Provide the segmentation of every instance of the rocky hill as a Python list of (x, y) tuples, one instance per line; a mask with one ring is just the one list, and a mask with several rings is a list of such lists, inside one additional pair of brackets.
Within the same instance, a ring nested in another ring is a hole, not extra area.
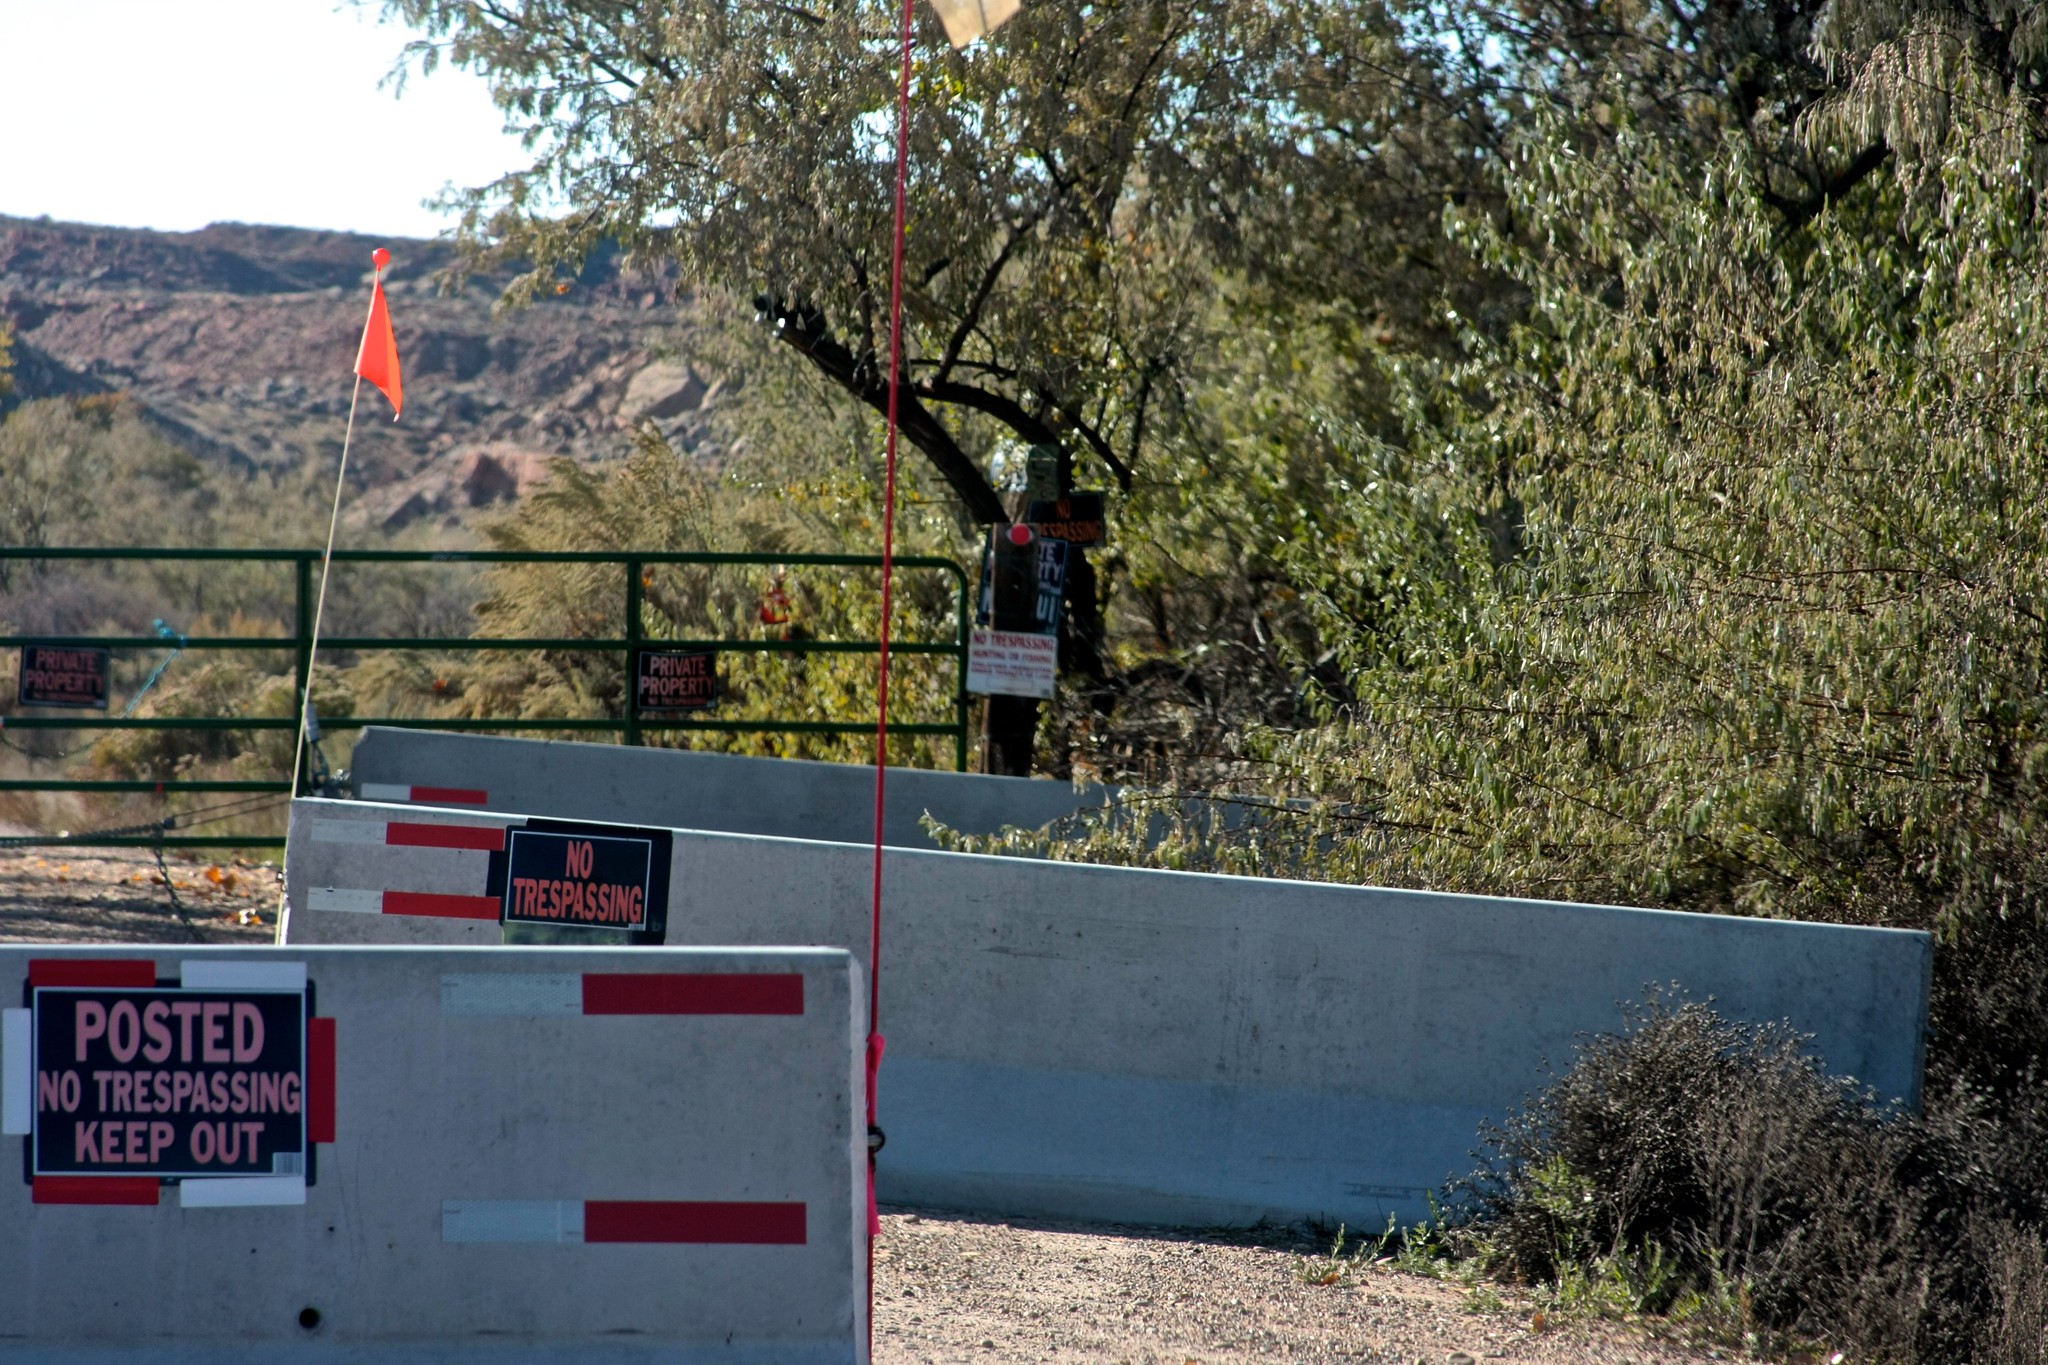
[(349, 408), (353, 361), (367, 307), (371, 249), (382, 244), (394, 253), (386, 284), (405, 373), (406, 412), (396, 425), (380, 395), (366, 388), (351, 456), (352, 521), (393, 528), (426, 519), (457, 527), (471, 510), (517, 497), (557, 455), (592, 461), (619, 456), (636, 424), (651, 419), (682, 447), (708, 459), (707, 416), (720, 388), (692, 366), (692, 314), (662, 281), (622, 273), (613, 262), (596, 263), (563, 296), (496, 318), (489, 282), (446, 296), (434, 280), (453, 260), (446, 244), (223, 223), (190, 233), (163, 233), (0, 217), (0, 311), (16, 329), (15, 402), (41, 397), (125, 390), (175, 439), (207, 459), (255, 472), (334, 468)]

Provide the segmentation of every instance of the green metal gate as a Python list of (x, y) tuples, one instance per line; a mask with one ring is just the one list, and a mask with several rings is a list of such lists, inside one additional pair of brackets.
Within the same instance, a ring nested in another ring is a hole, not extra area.
[[(738, 720), (707, 716), (642, 716), (633, 679), (636, 654), (643, 648), (810, 654), (878, 654), (878, 640), (649, 638), (644, 629), (645, 575), (659, 566), (755, 566), (768, 569), (833, 568), (879, 569), (880, 556), (649, 552), (603, 553), (486, 551), (357, 551), (335, 551), (334, 564), (540, 564), (618, 566), (622, 574), (625, 638), (321, 636), (319, 649), (325, 651), (564, 652), (622, 655), (626, 679), (621, 715), (601, 718), (433, 718), (374, 716), (319, 716), (323, 732), (357, 730), (370, 725), (495, 732), (543, 731), (612, 734), (628, 745), (655, 731), (810, 734), (855, 734), (873, 731), (874, 723), (783, 719)], [(0, 650), (28, 645), (106, 649), (292, 653), (294, 696), (303, 698), (313, 654), (312, 627), (322, 554), (317, 550), (253, 550), (90, 548), (0, 548), (0, 572), (21, 561), (194, 561), (286, 564), (292, 566), (295, 631), (290, 635), (180, 636), (173, 633), (121, 636), (0, 635)], [(968, 760), (967, 650), (971, 623), (966, 572), (950, 559), (899, 556), (894, 563), (900, 573), (935, 573), (951, 579), (955, 604), (953, 640), (891, 642), (892, 655), (948, 656), (954, 661), (951, 721), (891, 722), (892, 734), (953, 737), (955, 766), (964, 771)], [(0, 715), (0, 732), (39, 730), (117, 731), (122, 730), (252, 731), (297, 729), (296, 716), (190, 717), (80, 714), (30, 715)], [(29, 778), (0, 780), (0, 791), (115, 794), (286, 795), (291, 785), (287, 775), (274, 780)], [(105, 846), (202, 847), (281, 847), (283, 838), (154, 834), (121, 830), (69, 837), (61, 842)]]

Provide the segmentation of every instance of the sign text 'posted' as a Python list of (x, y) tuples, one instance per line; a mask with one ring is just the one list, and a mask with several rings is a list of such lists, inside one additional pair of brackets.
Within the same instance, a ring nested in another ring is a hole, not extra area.
[(309, 1176), (308, 995), (305, 989), (190, 988), (173, 984), (150, 986), (41, 986), (31, 988), (34, 1089), (29, 1177), (138, 1176), (160, 1179), (248, 1176)]

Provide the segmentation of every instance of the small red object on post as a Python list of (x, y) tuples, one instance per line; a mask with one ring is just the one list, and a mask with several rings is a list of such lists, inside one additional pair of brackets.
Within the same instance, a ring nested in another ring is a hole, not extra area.
[(759, 609), (759, 618), (762, 623), (770, 625), (783, 625), (789, 623), (792, 617), (793, 605), (791, 598), (784, 586), (784, 575), (778, 571), (774, 577)]

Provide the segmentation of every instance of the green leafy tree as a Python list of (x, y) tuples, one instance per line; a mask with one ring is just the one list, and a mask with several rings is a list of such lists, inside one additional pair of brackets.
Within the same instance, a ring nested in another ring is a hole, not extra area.
[[(256, 544), (301, 545), (315, 541), (318, 493), (214, 468), (167, 438), (137, 403), (122, 394), (28, 401), (0, 418), (0, 543), (15, 547)], [(104, 581), (162, 602), (183, 619), (202, 613), (277, 610), (288, 617), (278, 594), (283, 581), (267, 571), (239, 572), (214, 566), (201, 570), (166, 564)], [(50, 609), (59, 606), (52, 576), (87, 572), (31, 562), (28, 571)], [(81, 616), (69, 622), (74, 630), (89, 630), (98, 622)], [(0, 594), (10, 587), (6, 566), (0, 564)]]
[(2042, 598), (2048, 541), (2030, 510), (2042, 497), (2043, 246), (2014, 164), (2011, 123), (1954, 125), (1938, 209), (1877, 180), (1788, 236), (1750, 151), (1733, 141), (1705, 186), (1661, 138), (1624, 132), (1604, 155), (1584, 156), (1566, 129), (1531, 143), (1507, 190), (1523, 231), (1509, 237), (1478, 215), (1460, 221), (1478, 251), (1529, 289), (1531, 313), (1498, 345), (1475, 331), (1459, 365), (1409, 364), (1408, 430), (1399, 441), (1351, 438), (1363, 473), (1313, 511), (1288, 568), (1342, 662), (1319, 727), (1251, 736), (1271, 793), (1310, 799), (1262, 834), (1268, 871), (1922, 927), (2033, 910), (2048, 892), (2048, 866), (2036, 853), (2048, 798)]
[[(1281, 292), (1332, 273), (1282, 260), (1313, 237), (1322, 261), (1348, 260), (1336, 313), (1389, 312), (1386, 302), (1435, 294), (1390, 288), (1368, 309), (1353, 277), (1407, 281), (1410, 271), (1390, 241), (1434, 252), (1442, 197), (1472, 176), (1468, 131), (1436, 89), (1430, 63), (1402, 42), (1402, 16), (1379, 8), (1344, 7), (1338, 17), (1300, 0), (1123, 0), (1090, 6), (1033, 5), (980, 49), (954, 55), (928, 26), (915, 78), (903, 432), (969, 523), (1000, 523), (1012, 514), (985, 467), (998, 441), (1060, 446), (1063, 483), (1137, 489), (1151, 454), (1185, 430), (1191, 401), (1234, 323), (1212, 306), (1218, 272), (1254, 267)], [(429, 35), (413, 51), (423, 68), (445, 59), (481, 71), (536, 153), (533, 167), (460, 197), (471, 258), (527, 261), (514, 297), (552, 288), (603, 241), (678, 267), (682, 282), (755, 301), (773, 336), (854, 401), (880, 412), (887, 400), (895, 71), (894, 9), (875, 0), (810, 7), (550, 1), (513, 10), (449, 0), (389, 0), (384, 9)], [(1102, 586), (1085, 555), (1072, 569), (1064, 666), (1099, 687), (1111, 674), (1098, 619)]]
[[(1995, 103), (1950, 119), (1932, 188), (1878, 175), (1790, 230), (1754, 148), (1732, 134), (1708, 169), (1666, 137), (1623, 125), (1603, 147), (1554, 122), (1526, 143), (1505, 186), (1513, 234), (1483, 214), (1456, 220), (1476, 252), (1528, 290), (1528, 314), (1501, 338), (1474, 328), (1459, 363), (1402, 358), (1399, 436), (1352, 431), (1349, 482), (1308, 510), (1286, 572), (1339, 656), (1315, 725), (1244, 733), (1234, 791), (1138, 793), (1071, 839), (1014, 831), (957, 847), (1045, 849), (1058, 856), (1929, 929), (1936, 933), (1925, 1119), (1854, 1115), (1859, 1141), (1796, 1139), (1783, 1057), (1742, 1060), (1736, 1035), (1697, 1036), (1724, 1076), (1692, 1069), (1655, 1082), (1655, 1039), (1613, 1046), (1536, 1111), (1514, 1201), (1526, 1217), (1569, 1190), (1575, 1220), (1608, 1208), (1644, 1216), (1641, 1174), (1688, 1150), (1716, 1180), (1796, 1173), (1781, 1202), (1798, 1220), (1723, 1255), (1669, 1216), (1547, 1248), (1539, 1276), (1603, 1275), (1603, 1256), (1663, 1254), (1703, 1288), (1740, 1284), (1747, 1326), (1778, 1324), (1884, 1360), (2029, 1359), (2042, 1323), (2010, 1276), (2035, 1276), (2048, 1214), (2042, 1155), (2048, 1148), (2048, 857), (2048, 539), (2037, 510), (2048, 493), (2044, 244), (2020, 162), (2026, 124)], [(1746, 1107), (1757, 1125), (1739, 1147), (1726, 1124)], [(1514, 1209), (1482, 1235), (1515, 1237)]]
[(1457, 0), (1444, 9), (1448, 65), (1467, 96), (1500, 111), (1504, 151), (1507, 129), (1527, 126), (1533, 113), (1563, 118), (1581, 143), (1597, 142), (1622, 125), (1657, 135), (1704, 161), (1718, 157), (1724, 137), (1741, 141), (1753, 164), (1765, 202), (1782, 215), (1801, 222), (1864, 179), (1886, 156), (1882, 140), (1861, 139), (1844, 148), (1813, 141), (1803, 123), (1832, 91), (1827, 57), (1815, 50), (1815, 34), (1825, 8), (1820, 0), (1740, 0), (1703, 5), (1676, 0), (1598, 0), (1590, 5), (1547, 0), (1505, 5), (1491, 0)]
[(1836, 88), (1811, 119), (1811, 141), (1888, 146), (1900, 153), (1900, 173), (1923, 193), (1939, 187), (1938, 170), (1953, 130), (2004, 124), (2025, 144), (2008, 170), (2038, 186), (2047, 166), (2040, 154), (2044, 115), (2048, 115), (2048, 14), (2039, 3), (1931, 2), (1927, 0), (1841, 0), (1822, 9), (1814, 34), (1813, 54), (1826, 65)]
[(1346, 632), (1342, 605), (1377, 566), (1311, 578), (1342, 637), (1360, 709), (1298, 749), (1370, 816), (1345, 857), (1353, 874), (1396, 865), (1405, 879), (1927, 927), (2038, 902), (2045, 868), (2032, 850), (2048, 807), (2040, 588), (2048, 544), (2024, 509), (2040, 496), (2041, 245), (2010, 167), (2007, 128), (1954, 128), (1942, 212), (1908, 216), (1898, 190), (1877, 186), (1786, 240), (1753, 160), (1733, 150), (1705, 191), (1647, 140), (1625, 136), (1613, 155), (1589, 160), (1552, 140), (1533, 148), (1512, 192), (1543, 250), (1484, 233), (1483, 250), (1530, 286), (1536, 309), (1503, 349), (1481, 347), (1454, 392), (1484, 391), (1486, 404), (1453, 405), (1352, 514), (1369, 517), (1373, 499), (1430, 509), (1448, 472), (1414, 458), (1432, 445), (1507, 451), (1518, 474), (1519, 544), (1504, 547), (1476, 517), (1399, 545), (1433, 569), (1390, 628)]

